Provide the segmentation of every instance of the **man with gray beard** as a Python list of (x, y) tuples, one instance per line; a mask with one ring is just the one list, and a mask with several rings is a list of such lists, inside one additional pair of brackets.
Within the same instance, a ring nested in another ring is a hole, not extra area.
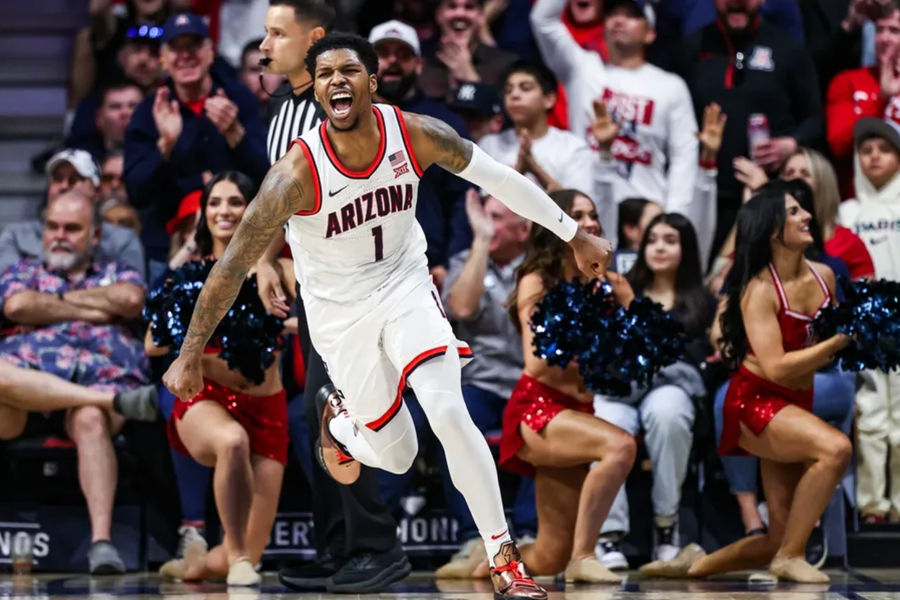
[[(92, 198), (74, 189), (55, 197), (48, 204), (43, 231), (43, 260), (26, 257), (0, 275), (0, 328), (6, 335), (0, 339), (0, 360), (18, 368), (42, 372), (92, 390), (116, 394), (111, 406), (97, 403), (71, 406), (66, 411), (50, 404), (12, 407), (0, 397), (1, 437), (8, 440), (23, 435), (51, 435), (70, 438), (76, 445), (79, 459), (79, 481), (86, 500), (91, 523), (91, 545), (87, 555), (91, 574), (123, 573), (125, 565), (111, 540), (112, 513), (117, 481), (117, 461), (111, 439), (124, 425), (123, 397), (155, 397), (152, 387), (144, 387), (149, 381), (149, 365), (140, 339), (130, 332), (127, 323), (140, 317), (144, 302), (145, 288), (139, 272), (116, 262), (99, 262), (93, 259), (100, 240), (102, 223)], [(155, 402), (144, 417), (155, 419)]]
[[(89, 153), (83, 150), (66, 148), (58, 152), (48, 161), (46, 169), (48, 177), (47, 200), (48, 205), (59, 196), (70, 191), (77, 191), (90, 198), (94, 202), (98, 202), (98, 193), (103, 196), (113, 182), (105, 182), (106, 175), (112, 173), (116, 162), (118, 163), (118, 176), (121, 177), (121, 156), (104, 161), (104, 170), (102, 175)], [(0, 227), (0, 273), (24, 258), (43, 259), (43, 238), (44, 224), (39, 218), (34, 220), (12, 223)], [(138, 271), (143, 278), (145, 271), (144, 252), (137, 234), (132, 229), (110, 225), (102, 229), (96, 256), (100, 261), (116, 260)]]

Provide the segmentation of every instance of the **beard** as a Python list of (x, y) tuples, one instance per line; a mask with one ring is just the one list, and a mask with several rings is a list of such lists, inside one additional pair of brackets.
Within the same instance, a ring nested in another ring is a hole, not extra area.
[(85, 264), (90, 258), (91, 253), (89, 249), (81, 253), (76, 252), (71, 248), (58, 245), (53, 247), (50, 251), (46, 253), (45, 261), (52, 270), (64, 273), (68, 273)]
[(417, 75), (413, 73), (403, 75), (397, 80), (385, 82), (381, 77), (378, 81), (377, 93), (390, 103), (396, 104), (403, 100), (409, 92), (414, 86), (417, 80)]

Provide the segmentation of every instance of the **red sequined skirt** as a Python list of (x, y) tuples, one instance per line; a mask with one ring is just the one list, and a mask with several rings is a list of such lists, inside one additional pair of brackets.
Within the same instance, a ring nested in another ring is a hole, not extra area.
[(226, 409), (248, 434), (251, 452), (276, 460), (285, 465), (287, 464), (288, 439), (286, 394), (284, 390), (268, 396), (253, 396), (241, 393), (204, 378), (204, 388), (199, 394), (186, 401), (176, 398), (172, 413), (167, 424), (167, 432), (171, 446), (180, 453), (190, 456), (189, 452), (182, 441), (175, 425), (177, 419), (181, 419), (193, 405), (203, 401), (213, 401)]
[(748, 455), (739, 445), (740, 423), (744, 423), (757, 437), (781, 409), (791, 404), (811, 412), (813, 404), (813, 389), (801, 390), (790, 389), (763, 378), (749, 371), (742, 364), (737, 372), (732, 376), (723, 406), (723, 428), (718, 450), (721, 455)]
[(514, 390), (504, 411), (502, 436), (500, 450), (500, 466), (523, 476), (534, 477), (535, 471), (534, 467), (516, 455), (525, 443), (520, 432), (520, 425), (524, 424), (536, 432), (540, 432), (547, 424), (563, 410), (569, 409), (593, 415), (593, 404), (579, 401), (523, 373)]

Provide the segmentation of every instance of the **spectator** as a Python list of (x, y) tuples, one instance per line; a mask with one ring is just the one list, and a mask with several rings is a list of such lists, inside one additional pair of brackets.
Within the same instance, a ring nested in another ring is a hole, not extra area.
[[(702, 130), (695, 135), (700, 143), (699, 168), (690, 199), (683, 207), (683, 215), (691, 221), (696, 233), (700, 250), (701, 264), (704, 268), (708, 262), (713, 238), (717, 187), (716, 182), (716, 157), (721, 147), (726, 118), (717, 104), (713, 103), (704, 109)], [(611, 150), (620, 130), (620, 126), (612, 118), (604, 103), (598, 101), (595, 105), (595, 115), (591, 130), (598, 152), (595, 180), (598, 188), (597, 195), (601, 197), (612, 197), (616, 179), (614, 159)], [(609, 211), (613, 214), (606, 219), (615, 222), (614, 218), (618, 216), (615, 211)], [(625, 250), (622, 257), (626, 262), (630, 260)]]
[(718, 154), (718, 205), (713, 251), (718, 250), (732, 226), (741, 203), (741, 186), (734, 178), (733, 159), (748, 154), (747, 124), (750, 114), (760, 113), (766, 116), (772, 138), (750, 150), (750, 157), (766, 170), (776, 171), (799, 145), (813, 146), (823, 140), (824, 134), (821, 103), (815, 69), (808, 51), (775, 26), (758, 18), (762, 0), (715, 0), (717, 21), (687, 37), (676, 68), (690, 87), (696, 111), (715, 101), (729, 117), (725, 127), (723, 148)]
[[(468, 133), (462, 120), (443, 105), (427, 98), (416, 88), (423, 64), (417, 35), (411, 27), (398, 21), (389, 21), (378, 25), (370, 31), (369, 40), (375, 48), (379, 60), (378, 75), (378, 88), (375, 94), (376, 101), (393, 105), (402, 110), (435, 117), (451, 125), (461, 137), (468, 138)], [(425, 172), (419, 183), (416, 216), (426, 237), (428, 265), (439, 288), (447, 274), (447, 266), (451, 256), (467, 248), (473, 238), (465, 214), (465, 194), (468, 184), (449, 172), (434, 165)]]
[[(66, 143), (67, 147), (83, 149), (89, 152), (98, 163), (110, 152), (121, 151), (125, 136), (126, 129), (136, 108), (143, 96), (141, 88), (134, 82), (122, 79), (110, 83), (97, 95), (100, 99), (94, 117), (94, 127), (90, 133), (84, 132), (70, 135)], [(93, 99), (87, 98), (81, 104), (91, 103)]]
[[(90, 197), (95, 203), (97, 187), (101, 180), (97, 167), (88, 153), (82, 150), (65, 149), (54, 155), (46, 165), (49, 178), (47, 205), (64, 193), (78, 192)], [(43, 260), (43, 233), (45, 228), (42, 220), (34, 220), (7, 224), (0, 233), (0, 273), (10, 266), (24, 259)], [(138, 272), (143, 279), (145, 273), (144, 252), (138, 237), (133, 231), (112, 225), (100, 229), (100, 240), (96, 250), (96, 259), (102, 263), (115, 260)]]
[(162, 34), (161, 26), (171, 13), (190, 9), (190, 0), (127, 0), (123, 3), (115, 3), (111, 0), (93, 0), (89, 3), (90, 25), (80, 30), (75, 39), (70, 77), (69, 108), (75, 107), (94, 89), (121, 75), (121, 51), (131, 40), (140, 39), (155, 44)]
[(637, 258), (639, 249), (648, 224), (659, 215), (663, 213), (662, 208), (656, 203), (644, 198), (627, 198), (618, 205), (618, 246), (614, 254), (610, 269), (623, 275), (629, 272)]
[[(122, 46), (115, 55), (120, 73), (108, 79), (112, 81), (128, 81), (136, 83), (140, 87), (142, 96), (154, 90), (161, 80), (163, 73), (159, 58), (159, 38), (162, 28), (130, 28)], [(96, 86), (77, 103), (68, 132), (69, 137), (74, 140), (91, 139), (96, 133), (96, 118), (101, 99)], [(152, 31), (153, 37), (149, 36)]]
[[(513, 126), (498, 134), (485, 136), (478, 144), (492, 157), (535, 179), (539, 185), (549, 192), (564, 188), (593, 190), (592, 165), (593, 158), (590, 150), (584, 141), (570, 132), (561, 130), (549, 125), (548, 116), (556, 102), (557, 81), (552, 72), (540, 64), (527, 61), (518, 61), (512, 65), (505, 75), (503, 97), (504, 108)], [(595, 198), (595, 203), (610, 202), (609, 198)]]
[(262, 37), (249, 42), (245, 45), (241, 54), (238, 76), (240, 80), (255, 96), (260, 104), (260, 109), (263, 120), (267, 122), (271, 116), (269, 112), (269, 104), (271, 93), (275, 92), (284, 81), (284, 77), (266, 71), (259, 62), (265, 57), (259, 46), (264, 42)]
[(124, 156), (121, 150), (116, 150), (106, 154), (101, 163), (100, 185), (98, 190), (99, 196), (98, 200), (102, 208), (107, 203), (128, 204), (127, 191), (125, 187), (123, 178), (124, 160)]
[[(4, 320), (22, 330), (0, 339), (0, 358), (16, 366), (43, 371), (77, 384), (103, 391), (122, 392), (148, 383), (148, 363), (141, 344), (131, 333), (126, 324), (140, 317), (144, 299), (143, 281), (139, 273), (119, 263), (96, 261), (94, 251), (100, 240), (101, 220), (92, 199), (73, 190), (58, 196), (49, 202), (43, 234), (44, 261), (29, 258), (18, 262), (0, 277), (0, 293)], [(116, 456), (110, 437), (121, 429), (125, 419), (93, 405), (71, 409), (65, 416), (35, 414), (36, 426), (51, 429), (64, 423), (64, 432), (76, 443), (79, 461), (79, 481), (87, 503), (91, 524), (91, 545), (88, 556), (91, 573), (122, 573), (125, 567), (111, 539), (112, 514), (117, 478)], [(20, 420), (20, 434), (26, 424)]]
[[(714, 301), (702, 284), (699, 247), (693, 227), (685, 217), (675, 212), (657, 215), (648, 225), (634, 265), (626, 276), (637, 296), (644, 296), (662, 305), (684, 328), (689, 340), (685, 358), (662, 369), (648, 387), (636, 389), (631, 395), (621, 398), (599, 395), (594, 399), (595, 415), (635, 435), (642, 431), (652, 465), (653, 548), (651, 560), (672, 560), (681, 548), (678, 515), (682, 486), (686, 473), (692, 445), (695, 414), (694, 400), (705, 396), (704, 383), (698, 367), (709, 354), (707, 338), (715, 307)], [(628, 500), (623, 486), (619, 490), (602, 530), (597, 549), (599, 560), (609, 568), (629, 568), (618, 543), (630, 530)]]
[(145, 98), (136, 110), (126, 135), (125, 148), (125, 181), (130, 200), (141, 212), (143, 242), (147, 252), (151, 279), (164, 269), (170, 241), (163, 226), (174, 215), (179, 201), (187, 193), (199, 188), (215, 173), (230, 169), (240, 170), (259, 182), (268, 168), (265, 146), (265, 135), (257, 101), (243, 85), (231, 79), (221, 79), (210, 71), (214, 54), (206, 26), (199, 17), (189, 14), (178, 14), (166, 20), (159, 59), (171, 77), (156, 93)]
[[(509, 319), (506, 301), (515, 287), (517, 269), (524, 257), (531, 228), (530, 222), (514, 213), (494, 198), (488, 196), (483, 204), (477, 192), (469, 190), (466, 200), (466, 209), (473, 232), (472, 247), (452, 257), (448, 276), (442, 295), (444, 306), (458, 336), (469, 344), (480, 359), (463, 371), (463, 395), (470, 414), (481, 432), (502, 429), (503, 410), (522, 372), (523, 364), (520, 335)], [(469, 578), (486, 556), (473, 519), (460, 494), (452, 486), (447, 468), (442, 464), (444, 488), (452, 512), (459, 522), (457, 538), (463, 541), (462, 546), (449, 562), (435, 571), (436, 578)], [(513, 510), (513, 526), (517, 537), (529, 532), (533, 534), (536, 526), (534, 487), (530, 480), (522, 479)]]
[[(168, 436), (174, 449), (208, 467), (214, 467), (213, 487), (226, 542), (207, 552), (205, 540), (195, 540), (184, 550), (184, 559), (174, 559), (161, 566), (160, 575), (166, 579), (194, 580), (227, 578), (228, 585), (259, 585), (260, 577), (253, 567), (261, 559), (275, 519), (288, 450), (286, 395), (281, 382), (277, 349), (268, 350), (273, 356), (258, 383), (249, 380), (221, 357), (215, 343), (209, 345), (203, 357), (204, 389), (192, 399), (177, 398), (168, 423)], [(226, 171), (214, 177), (206, 187), (201, 200), (201, 219), (197, 228), (196, 239), (202, 256), (220, 261), (256, 190), (254, 183), (241, 173)], [(155, 345), (152, 325), (144, 336), (148, 355), (159, 356), (169, 354), (173, 348)], [(292, 262), (284, 258), (285, 289), (294, 289)], [(255, 314), (264, 314), (262, 303), (256, 300)]]
[(140, 235), (141, 225), (138, 213), (131, 205), (118, 203), (104, 206), (102, 210), (102, 217), (105, 224), (112, 225), (132, 230), (138, 235)]
[[(697, 126), (687, 88), (681, 79), (647, 63), (644, 58), (646, 47), (653, 41), (655, 18), (651, 7), (642, 0), (615, 0), (606, 2), (604, 28), (609, 55), (608, 63), (597, 53), (580, 48), (561, 20), (566, 0), (539, 0), (535, 5), (531, 19), (542, 55), (561, 80), (568, 94), (569, 128), (578, 135), (584, 135), (600, 154), (591, 130), (598, 103), (604, 103), (618, 130), (610, 149), (616, 172), (612, 180), (612, 196), (615, 204), (628, 197), (643, 197), (659, 203), (666, 211), (683, 211), (692, 202), (698, 162), (696, 132)], [(615, 232), (615, 210), (601, 211), (601, 221), (606, 231)]]
[[(505, 408), (499, 464), (504, 468), (535, 479), (538, 520), (537, 541), (522, 548), (523, 559), (535, 575), (555, 575), (564, 570), (568, 582), (618, 583), (622, 580), (594, 557), (594, 546), (616, 492), (624, 482), (635, 459), (635, 441), (626, 431), (593, 416), (593, 394), (586, 388), (575, 364), (562, 369), (550, 366), (532, 352), (532, 333), (528, 325), (536, 303), (559, 281), (578, 281), (579, 274), (571, 255), (548, 230), (533, 224), (527, 253), (518, 271), (516, 288), (510, 298), (510, 316), (522, 335), (524, 371)], [(561, 190), (550, 194), (557, 204), (574, 218), (586, 232), (597, 235), (602, 231), (590, 199), (575, 190)], [(624, 278), (611, 277), (618, 298), (625, 303), (630, 302), (631, 290)]]
[(484, 0), (439, 0), (435, 14), (435, 20), (440, 36), (435, 54), (425, 58), (419, 84), (426, 97), (447, 103), (458, 86), (466, 82), (481, 82), (497, 86), (505, 69), (516, 59), (515, 55), (480, 42), (480, 31), (485, 18), (484, 11)]
[(843, 198), (853, 197), (853, 163), (854, 147), (853, 130), (856, 122), (863, 117), (885, 117), (900, 121), (900, 46), (900, 3), (893, 0), (882, 5), (882, 11), (875, 19), (875, 51), (877, 62), (876, 66), (865, 66), (842, 71), (835, 76), (828, 87), (826, 106), (828, 144), (835, 159)]
[[(857, 150), (857, 168), (855, 176), (856, 199), (842, 203), (840, 210), (840, 221), (861, 237), (870, 252), (875, 268), (875, 277), (900, 282), (900, 229), (896, 225), (900, 217), (900, 126), (894, 121), (868, 117), (859, 120), (854, 128), (854, 137)], [(881, 522), (888, 518), (894, 521), (900, 520), (900, 477), (890, 477), (890, 489), (886, 490), (886, 472), (888, 468), (895, 474), (900, 447), (895, 434), (900, 428), (900, 373), (873, 371), (862, 372), (862, 386), (858, 391), (857, 449), (859, 458), (857, 473), (857, 499), (860, 513), (867, 522)]]
[(502, 114), (500, 101), (494, 88), (490, 85), (478, 83), (464, 83), (457, 88), (452, 100), (449, 104), (449, 108), (458, 114), (463, 120), (472, 140), (477, 143), (486, 135), (499, 133), (503, 126), (504, 118)]

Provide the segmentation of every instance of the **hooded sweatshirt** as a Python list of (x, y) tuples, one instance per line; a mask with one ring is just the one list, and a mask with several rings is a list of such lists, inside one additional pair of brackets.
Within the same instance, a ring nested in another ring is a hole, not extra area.
[(855, 161), (855, 177), (856, 199), (843, 202), (840, 207), (840, 222), (854, 231), (864, 242), (873, 260), (876, 278), (884, 278), (900, 282), (900, 171), (879, 190), (863, 175), (857, 157)]

